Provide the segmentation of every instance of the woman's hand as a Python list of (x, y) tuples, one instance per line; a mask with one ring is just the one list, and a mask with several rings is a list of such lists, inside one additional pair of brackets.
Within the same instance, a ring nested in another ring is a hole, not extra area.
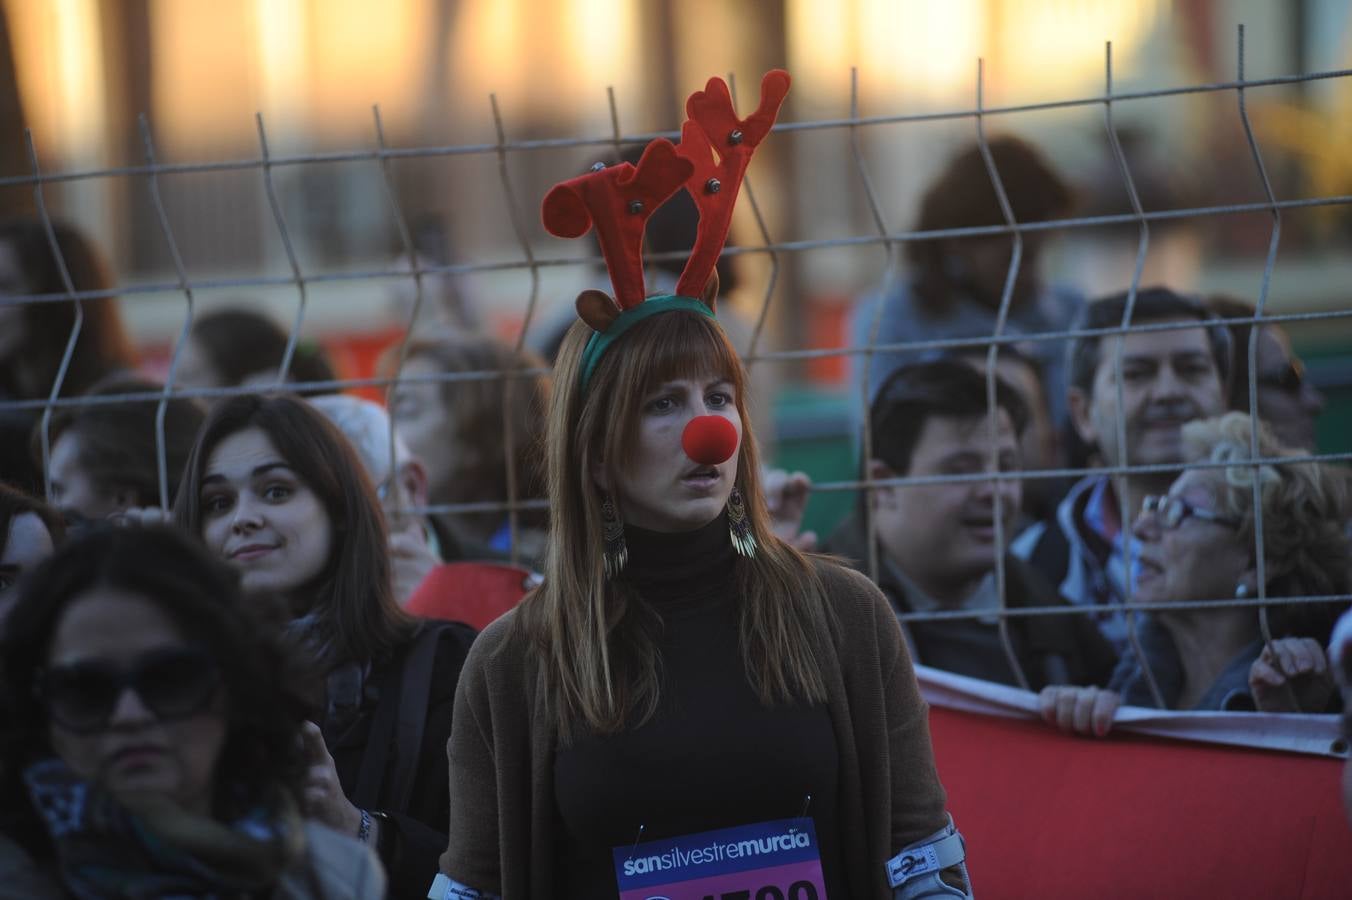
[(1044, 688), (1039, 695), (1040, 712), (1045, 721), (1067, 732), (1102, 737), (1110, 730), (1116, 710), (1121, 704), (1121, 697), (1117, 693), (1099, 688), (1062, 685), (1052, 685)]
[(345, 835), (357, 837), (361, 824), (361, 813), (344, 795), (333, 760), (325, 745), (320, 728), (311, 721), (302, 725), (302, 738), (308, 765), (302, 789), (303, 810), (306, 817), (314, 819)]
[(776, 536), (800, 550), (806, 552), (814, 551), (819, 541), (814, 531), (800, 532), (811, 485), (810, 477), (800, 471), (790, 473), (780, 468), (765, 471), (763, 491), (771, 518), (771, 527)]
[(1291, 638), (1276, 639), (1265, 645), (1261, 653), (1251, 666), (1249, 674), (1249, 686), (1258, 710), (1264, 712), (1321, 712), (1326, 708), (1334, 688), (1333, 679), (1322, 646), (1312, 638)]

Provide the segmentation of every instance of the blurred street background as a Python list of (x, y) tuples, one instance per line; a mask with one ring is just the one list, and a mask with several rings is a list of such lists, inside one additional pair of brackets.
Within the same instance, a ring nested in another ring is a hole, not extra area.
[[(374, 159), (323, 161), (326, 155), (377, 148), (373, 104), (377, 103), (388, 148), (468, 148), (390, 160), (395, 191), (424, 263), (481, 265), (525, 260), (500, 171), (492, 93), (507, 141), (595, 138), (597, 145), (514, 150), (504, 155), (518, 215), (536, 258), (580, 260), (542, 268), (533, 328), (568, 309), (578, 289), (597, 280), (589, 241), (556, 241), (539, 226), (539, 201), (550, 186), (629, 146), (614, 139), (676, 130), (685, 97), (713, 74), (733, 75), (741, 109), (753, 108), (762, 72), (781, 65), (795, 77), (781, 124), (851, 119), (851, 69), (856, 69), (858, 116), (909, 116), (976, 109), (978, 57), (985, 109), (1104, 96), (1106, 41), (1112, 40), (1113, 93), (1152, 91), (1236, 80), (1238, 24), (1246, 24), (1245, 77), (1250, 80), (1352, 69), (1352, 5), (1342, 0), (744, 0), (3, 0), (0, 34), (0, 179), (32, 174), (23, 128), (27, 127), (44, 173), (94, 172), (146, 164), (146, 143), (136, 122), (145, 113), (157, 162), (191, 164), (260, 159), (259, 113), (271, 157), (321, 157), (269, 170), (301, 271), (310, 282), (302, 337), (326, 347), (344, 377), (361, 378), (409, 325), (415, 290), (380, 166)], [(190, 280), (273, 280), (270, 285), (195, 289), (198, 312), (225, 305), (262, 307), (280, 322), (294, 322), (299, 295), (259, 166), (163, 174), (158, 186)], [(1263, 202), (1264, 191), (1241, 124), (1236, 93), (1232, 90), (1116, 101), (1113, 122), (1146, 211)], [(162, 376), (185, 315), (182, 291), (134, 289), (177, 281), (144, 174), (115, 173), (45, 184), (47, 209), (82, 226), (111, 258), (130, 330), (150, 370)], [(766, 143), (749, 174), (772, 243), (829, 241), (877, 234), (848, 126), (786, 131)], [(1278, 200), (1352, 195), (1352, 77), (1253, 87), (1245, 93), (1254, 132)], [(878, 242), (780, 252), (761, 351), (846, 346), (846, 318), (856, 299), (883, 280), (888, 250)], [(769, 386), (759, 403), (777, 438), (775, 460), (824, 480), (852, 475), (846, 357), (761, 361)], [(1274, 221), (1261, 210), (1237, 215), (1192, 216), (1152, 224), (1142, 283), (1257, 300)], [(1103, 103), (986, 116), (986, 136), (1014, 133), (1040, 148), (1077, 191), (1077, 217), (1131, 213), (1131, 202), (1107, 138)], [(1328, 205), (1286, 211), (1267, 304), (1268, 313), (1346, 310), (1352, 290), (1352, 206)], [(973, 116), (865, 125), (854, 130), (889, 233), (912, 229), (921, 193), (953, 154), (977, 138)], [(526, 321), (532, 272), (518, 266), (428, 279), (429, 301), (414, 328), (468, 320), (514, 342)], [(1140, 229), (1126, 224), (1065, 230), (1044, 252), (1044, 275), (1093, 296), (1127, 288), (1135, 265)], [(1352, 451), (1352, 318), (1287, 326), (1310, 377), (1329, 399), (1318, 434), (1321, 452)], [(734, 254), (737, 280), (728, 302), (753, 323), (765, 298), (773, 258), (764, 252)], [(750, 251), (766, 242), (748, 202), (740, 203), (732, 242)], [(33, 185), (0, 182), (0, 214), (33, 212)], [(826, 522), (848, 498), (814, 497), (814, 517)], [(327, 275), (381, 272), (382, 276), (324, 281)]]

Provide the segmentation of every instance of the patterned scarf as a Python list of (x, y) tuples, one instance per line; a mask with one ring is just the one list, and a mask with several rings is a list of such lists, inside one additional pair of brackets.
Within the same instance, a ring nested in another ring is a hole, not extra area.
[(24, 774), (33, 806), (44, 822), (55, 846), (62, 882), (74, 897), (84, 900), (223, 900), (270, 888), (303, 851), (302, 823), (289, 797), (279, 790), (271, 803), (255, 806), (244, 816), (228, 824), (187, 812), (161, 796), (113, 797), (106, 789), (80, 779), (59, 758), (33, 763)]

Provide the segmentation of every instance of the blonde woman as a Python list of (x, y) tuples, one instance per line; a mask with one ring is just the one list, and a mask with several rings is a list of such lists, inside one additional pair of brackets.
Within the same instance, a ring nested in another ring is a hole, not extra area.
[[(1247, 414), (1233, 413), (1190, 423), (1182, 429), (1186, 461), (1226, 463), (1223, 467), (1190, 469), (1178, 478), (1164, 497), (1149, 497), (1133, 528), (1140, 545), (1134, 598), (1158, 603), (1258, 597), (1253, 479), (1258, 477), (1262, 509), (1265, 596), (1275, 598), (1348, 594), (1352, 561), (1344, 528), (1348, 517), (1348, 482), (1345, 470), (1318, 463), (1251, 464), (1251, 422)], [(1257, 606), (1216, 603), (1216, 608), (1156, 612), (1140, 629), (1145, 658), (1170, 709), (1290, 712), (1325, 712), (1334, 682), (1321, 648), (1340, 609), (1331, 604), (1275, 604), (1267, 608), (1273, 642), (1264, 643)], [(1044, 718), (1068, 730), (1106, 734), (1118, 704), (1153, 705), (1140, 662), (1120, 667), (1110, 691), (1060, 686), (1045, 688), (1041, 697)], [(1304, 455), (1280, 445), (1265, 426), (1259, 427), (1258, 455), (1266, 459)]]
[[(557, 187), (545, 201), (545, 226), (557, 234), (579, 234), (578, 218), (595, 217), (618, 296), (586, 291), (560, 351), (546, 437), (546, 474), (551, 516), (544, 585), (483, 632), (463, 670), (449, 749), (452, 811), (449, 842), (433, 897), (744, 896), (794, 898), (968, 896), (962, 842), (945, 813), (945, 794), (936, 774), (923, 702), (895, 616), (878, 590), (863, 577), (825, 559), (806, 557), (772, 534), (760, 479), (757, 445), (749, 426), (746, 372), (714, 316), (714, 264), (747, 155), (768, 130), (788, 76), (772, 72), (763, 83), (761, 108), (748, 119), (734, 118), (721, 80), (691, 99), (680, 153), (659, 139), (637, 164), (598, 170)], [(644, 297), (638, 248), (644, 216), (685, 183), (701, 208), (701, 238), (674, 295)], [(720, 166), (712, 165), (709, 142), (728, 138)]]

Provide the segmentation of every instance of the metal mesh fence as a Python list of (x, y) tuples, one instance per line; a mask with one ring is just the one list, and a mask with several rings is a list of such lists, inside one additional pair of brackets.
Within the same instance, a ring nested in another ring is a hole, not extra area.
[[(1226, 82), (1130, 92), (1115, 91), (1111, 43), (1106, 48), (1103, 93), (1068, 100), (1001, 107), (985, 106), (983, 69), (977, 63), (975, 104), (972, 108), (910, 115), (860, 116), (856, 82), (845, 118), (778, 123), (775, 132), (834, 131), (848, 133), (856, 177), (863, 186), (871, 231), (811, 240), (777, 240), (770, 232), (750, 176), (743, 187), (760, 235), (760, 244), (728, 248), (727, 255), (756, 254), (769, 258), (768, 274), (745, 359), (749, 366), (837, 357), (862, 357), (863, 378), (851, 390), (867, 410), (870, 369), (878, 353), (983, 349), (986, 353), (987, 404), (993, 433), (997, 422), (995, 361), (1000, 348), (1012, 345), (1196, 328), (1196, 322), (1132, 322), (1153, 226), (1173, 221), (1263, 213), (1272, 223), (1253, 317), (1227, 320), (1229, 325), (1303, 323), (1352, 318), (1352, 309), (1269, 315), (1267, 302), (1286, 212), (1352, 204), (1352, 194), (1278, 199), (1246, 107), (1247, 90), (1352, 77), (1352, 70), (1324, 71), (1254, 80), (1244, 77), (1244, 29), (1240, 26), (1236, 78)], [(170, 397), (218, 398), (259, 391), (259, 386), (187, 389), (174, 385), (180, 352), (193, 326), (197, 294), (208, 290), (295, 287), (299, 302), (276, 383), (285, 383), (310, 306), (310, 288), (334, 282), (410, 281), (415, 298), (405, 337), (396, 350), (394, 372), (384, 376), (286, 385), (314, 389), (380, 388), (389, 391), (398, 383), (470, 381), (539, 376), (544, 370), (478, 371), (422, 376), (402, 375), (410, 339), (425, 305), (425, 281), (431, 277), (514, 270), (529, 273), (529, 295), (517, 348), (521, 348), (539, 307), (542, 270), (552, 267), (597, 265), (600, 259), (538, 255), (525, 227), (540, 198), (522, 195), (508, 159), (532, 151), (583, 148), (612, 149), (678, 133), (625, 134), (611, 93), (611, 134), (539, 140), (510, 140), (495, 97), (491, 102), (497, 139), (490, 143), (409, 147), (389, 147), (378, 107), (373, 110), (374, 149), (290, 155), (272, 154), (263, 117), (257, 117), (258, 155), (249, 159), (187, 163), (159, 162), (150, 127), (141, 120), (144, 164), (94, 170), (43, 172), (30, 134), (26, 139), (31, 173), (0, 178), (0, 188), (30, 188), (66, 288), (59, 293), (0, 297), (0, 305), (74, 302), (77, 313), (58, 375), (47, 397), (0, 404), (10, 410), (41, 410), (40, 443), (45, 471), (50, 461), (49, 425), (54, 411), (77, 404), (157, 403), (159, 499), (167, 508), (169, 493), (163, 434), (166, 405)], [(763, 351), (762, 337), (784, 260), (790, 255), (832, 247), (876, 247), (886, 258), (884, 296), (900, 275), (900, 251), (907, 243), (991, 236), (1008, 236), (1013, 248), (993, 333), (970, 338), (879, 343), (880, 303), (868, 342), (855, 346)], [(1168, 209), (1144, 208), (1113, 117), (1122, 103), (1200, 95), (1233, 95), (1252, 164), (1264, 191), (1260, 201)], [(986, 123), (1036, 112), (1072, 108), (1101, 109), (1105, 137), (1132, 211), (1127, 213), (1017, 222), (990, 150)], [(861, 145), (861, 132), (881, 125), (964, 119), (973, 123), (984, 163), (1004, 216), (1004, 224), (936, 230), (898, 230), (887, 218)], [(1028, 235), (1064, 232), (1131, 225), (1138, 235), (1134, 270), (1123, 320), (1115, 327), (1012, 334), (1005, 330)], [(358, 161), (378, 165), (400, 246), (411, 265), (339, 272), (303, 270), (273, 177), (278, 169)], [(45, 193), (49, 185), (121, 177), (143, 183), (175, 275), (171, 281), (124, 285), (100, 291), (78, 291), (61, 257)], [(262, 182), (290, 275), (199, 279), (190, 278), (160, 192), (165, 176), (224, 171), (254, 172)], [(440, 264), (421, 257), (390, 168), (395, 161), (459, 156), (496, 158), (502, 198), (519, 248), (519, 257), (505, 261)], [(165, 294), (182, 296), (185, 314), (162, 391), (63, 398), (62, 387), (83, 322), (83, 300)], [(879, 487), (957, 482), (1077, 478), (1086, 474), (1119, 475), (1177, 472), (1183, 466), (1173, 465), (1104, 466), (938, 476), (820, 481), (813, 492), (866, 492)], [(1257, 597), (1196, 598), (1186, 603), (1144, 604), (1125, 599), (1128, 616), (1155, 609), (1257, 608), (1265, 640), (1272, 640), (1266, 613), (1273, 605), (1348, 602), (1352, 596), (1266, 597), (1263, 500), (1255, 477)], [(1004, 551), (1013, 536), (1005, 533), (997, 490), (995, 579), (1002, 606), (998, 613), (1003, 647), (1022, 686), (1028, 686), (1007, 627), (1013, 618), (1070, 614), (1091, 615), (1123, 609), (1116, 604), (1007, 609)], [(542, 497), (523, 497), (509, 474), (508, 496), (493, 502), (436, 505), (409, 511), (434, 514), (506, 512), (515, 548), (518, 512), (546, 507)], [(1347, 462), (1352, 453), (1261, 459), (1256, 423), (1251, 433), (1252, 466)], [(1252, 328), (1248, 346), (1235, 349), (1248, 355), (1250, 409), (1257, 409), (1258, 327)], [(973, 619), (991, 614), (985, 610), (904, 613), (902, 621)], [(504, 410), (503, 453), (508, 474), (521, 436), (512, 435), (510, 411)], [(871, 570), (876, 577), (879, 564), (873, 516), (865, 514)], [(1126, 421), (1120, 415), (1115, 436), (1119, 458), (1126, 458)], [(1116, 368), (1119, 411), (1122, 407), (1122, 361), (1119, 341)], [(874, 446), (865, 415), (863, 447)], [(1124, 496), (1120, 513), (1125, 524), (1132, 518)], [(1200, 468), (1235, 464), (1202, 462), (1189, 465)], [(1133, 626), (1131, 641), (1143, 659)]]

